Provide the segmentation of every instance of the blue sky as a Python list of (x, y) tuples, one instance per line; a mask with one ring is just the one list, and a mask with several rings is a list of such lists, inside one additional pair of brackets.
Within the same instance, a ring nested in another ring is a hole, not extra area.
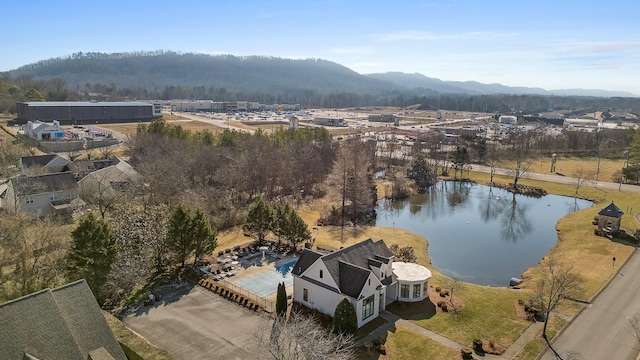
[(561, 1), (466, 0), (440, 1), (313, 1), (162, 1), (65, 1), (1, 0), (0, 11), (3, 15), (3, 53), (0, 57), (0, 71), (10, 70), (29, 63), (79, 52), (117, 52), (158, 49), (212, 54), (261, 55), (291, 58), (320, 58), (334, 61), (361, 73), (396, 71), (419, 73), (444, 80), (474, 81), (551, 89), (584, 88), (627, 91), (640, 95), (640, 22), (637, 18), (640, 7), (636, 1)]

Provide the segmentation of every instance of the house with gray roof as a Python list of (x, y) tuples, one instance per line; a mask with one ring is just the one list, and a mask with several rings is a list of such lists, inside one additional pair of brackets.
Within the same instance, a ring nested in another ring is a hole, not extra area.
[(71, 171), (64, 173), (45, 174), (37, 176), (20, 176), (9, 180), (6, 187), (0, 194), (0, 206), (8, 211), (20, 211), (32, 215), (41, 216), (45, 216), (57, 211), (69, 211), (84, 204), (78, 196), (78, 185)]
[(54, 173), (66, 172), (70, 170), (71, 161), (56, 154), (50, 154), (27, 156), (20, 157), (20, 166), (22, 175), (30, 176)]
[(428, 280), (431, 276), (430, 271), (417, 264), (409, 264), (398, 262), (394, 269), (393, 255), (383, 240), (375, 241), (369, 239), (328, 254), (306, 249), (301, 255), (292, 270), (294, 281), (293, 300), (299, 303), (333, 317), (337, 304), (346, 297), (353, 305), (357, 314), (359, 327), (376, 318), (386, 305), (397, 300), (404, 301), (421, 301), (427, 297)]
[(0, 358), (10, 360), (21, 360), (25, 359), (36, 360), (58, 359), (73, 360), (126, 360), (127, 358), (110, 329), (90, 289), (84, 280), (80, 280), (54, 289), (46, 289), (5, 303), (0, 305), (0, 319), (2, 319), (2, 331), (0, 331)]

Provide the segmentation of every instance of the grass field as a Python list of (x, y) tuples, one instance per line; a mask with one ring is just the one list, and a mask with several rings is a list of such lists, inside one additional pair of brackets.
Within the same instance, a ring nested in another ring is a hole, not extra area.
[(419, 359), (442, 360), (450, 360), (459, 358), (459, 352), (453, 349), (443, 345), (431, 339), (411, 331), (402, 327), (398, 327), (395, 331), (388, 331), (386, 341), (387, 355), (378, 357), (376, 359)]
[[(180, 125), (183, 129), (188, 130), (193, 132), (202, 131), (206, 129), (214, 133), (225, 130), (215, 125), (197, 121), (189, 120), (180, 120), (178, 121), (169, 121), (170, 124), (176, 125)], [(135, 135), (138, 124), (127, 123), (125, 124), (108, 124), (100, 125), (99, 127), (122, 133), (126, 135)]]

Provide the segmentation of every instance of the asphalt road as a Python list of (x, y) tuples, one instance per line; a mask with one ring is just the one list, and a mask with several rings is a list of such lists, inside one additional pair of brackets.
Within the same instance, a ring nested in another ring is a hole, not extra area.
[[(635, 360), (640, 352), (640, 342), (634, 338), (627, 324), (627, 317), (640, 312), (640, 257), (637, 249), (623, 268), (619, 269), (619, 273), (603, 291), (555, 340), (551, 345), (566, 359), (595, 360)], [(555, 356), (548, 348), (540, 359), (555, 360)], [(572, 353), (574, 357), (566, 356)]]

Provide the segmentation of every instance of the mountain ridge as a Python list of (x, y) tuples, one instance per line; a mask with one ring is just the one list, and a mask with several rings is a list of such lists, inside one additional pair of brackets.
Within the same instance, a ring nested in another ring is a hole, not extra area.
[(527, 87), (513, 87), (497, 83), (486, 84), (475, 81), (446, 81), (416, 73), (391, 72), (367, 74), (360, 74), (345, 66), (331, 61), (313, 58), (303, 59), (292, 59), (264, 56), (211, 55), (168, 51), (112, 53), (78, 53), (62, 58), (53, 58), (22, 66), (8, 72), (13, 77), (24, 75), (45, 79), (58, 77), (64, 79), (68, 84), (79, 87), (89, 83), (114, 84), (118, 87), (139, 87), (156, 90), (171, 86), (218, 88), (236, 92), (257, 93), (286, 93), (292, 91), (305, 91), (312, 95), (325, 95), (331, 93), (382, 94), (393, 92), (408, 92), (415, 95), (431, 95), (435, 93), (477, 95), (507, 94), (522, 95), (616, 97), (638, 97), (630, 92), (592, 89), (571, 89), (549, 90)]

